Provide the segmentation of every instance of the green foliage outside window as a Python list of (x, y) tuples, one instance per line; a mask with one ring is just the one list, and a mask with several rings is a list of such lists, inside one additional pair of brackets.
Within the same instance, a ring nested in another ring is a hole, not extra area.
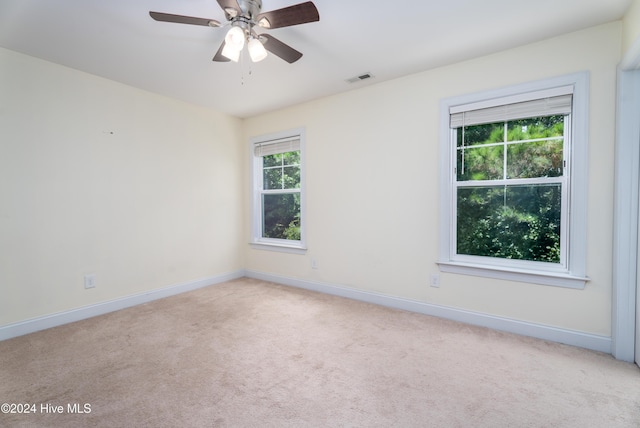
[[(457, 253), (461, 254), (558, 263), (560, 259), (560, 237), (562, 184), (557, 182), (543, 183), (508, 183), (513, 179), (532, 179), (544, 177), (561, 177), (563, 173), (564, 116), (551, 116), (498, 123), (469, 126), (457, 129), (457, 180), (459, 184), (457, 192)], [(480, 181), (487, 181), (481, 186), (465, 186), (465, 182)], [(493, 185), (491, 181), (502, 181)]]
[(264, 193), (262, 197), (263, 217), (263, 237), (270, 238), (292, 240), (300, 240), (301, 213), (300, 208), (300, 151), (270, 155), (263, 157), (263, 190), (283, 190), (283, 192)]
[(458, 193), (457, 244), (457, 254), (463, 254), (511, 259), (551, 262), (558, 263), (560, 259), (560, 215), (561, 185), (548, 185), (480, 187), (459, 189)]

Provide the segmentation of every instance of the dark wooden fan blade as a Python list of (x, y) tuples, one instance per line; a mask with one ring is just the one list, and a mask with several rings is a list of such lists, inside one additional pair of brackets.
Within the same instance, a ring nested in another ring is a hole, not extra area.
[(223, 51), (225, 44), (225, 43), (224, 39), (221, 45), (212, 60), (212, 61), (221, 62), (227, 62), (231, 61), (230, 59), (222, 55), (222, 51)]
[(157, 21), (162, 21), (167, 22), (187, 24), (204, 26), (219, 27), (221, 24), (217, 20), (211, 19), (194, 17), (179, 15), (170, 14), (158, 12), (150, 11), (149, 13), (152, 18)]
[(267, 34), (261, 34), (260, 37), (261, 39), (265, 40), (263, 44), (266, 50), (281, 58), (289, 63), (292, 63), (300, 59), (303, 55), (303, 54), (284, 43), (272, 36)]
[(303, 3), (259, 14), (255, 20), (261, 27), (268, 28), (278, 28), (302, 24), (312, 22), (319, 21), (319, 14), (317, 9), (313, 2), (310, 1)]

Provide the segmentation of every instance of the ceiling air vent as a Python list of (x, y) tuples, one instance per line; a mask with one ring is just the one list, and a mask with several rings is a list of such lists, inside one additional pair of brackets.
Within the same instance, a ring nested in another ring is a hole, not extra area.
[(354, 77), (350, 78), (346, 80), (349, 83), (354, 83), (362, 81), (374, 77), (372, 74), (367, 72)]

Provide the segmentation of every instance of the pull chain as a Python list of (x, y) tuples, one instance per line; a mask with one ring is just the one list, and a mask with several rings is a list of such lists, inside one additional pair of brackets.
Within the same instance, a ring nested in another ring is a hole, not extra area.
[(248, 81), (252, 74), (252, 62), (250, 61), (245, 61), (245, 55), (243, 51), (240, 56), (239, 63), (241, 71), (241, 86), (245, 86), (245, 69), (246, 71), (247, 76), (246, 80)]

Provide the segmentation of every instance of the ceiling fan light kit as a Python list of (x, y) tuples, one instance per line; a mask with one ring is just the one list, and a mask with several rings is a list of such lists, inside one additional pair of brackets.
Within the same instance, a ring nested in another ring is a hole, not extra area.
[(252, 37), (249, 41), (247, 46), (249, 54), (253, 62), (258, 62), (266, 58), (268, 54), (262, 42), (257, 38)]
[(243, 29), (238, 26), (232, 26), (228, 32), (225, 37), (223, 50), (222, 51), (222, 55), (235, 62), (237, 62), (239, 58), (241, 50), (243, 49), (245, 41), (245, 34)]
[(226, 43), (222, 48), (221, 55), (222, 55), (229, 60), (233, 61), (234, 62), (238, 62), (240, 57), (241, 49), (235, 49)]
[(268, 30), (319, 21), (319, 14), (314, 4), (310, 1), (267, 12), (261, 13), (262, 0), (217, 0), (225, 15), (228, 24), (223, 24), (213, 19), (201, 18), (150, 11), (150, 15), (154, 20), (167, 22), (215, 27), (230, 26), (223, 42), (212, 60), (219, 62), (238, 61), (245, 44), (252, 62), (262, 61), (268, 55), (267, 51), (290, 63), (297, 61), (302, 57), (301, 53), (272, 36), (264, 33), (259, 34), (255, 32), (254, 27)]

